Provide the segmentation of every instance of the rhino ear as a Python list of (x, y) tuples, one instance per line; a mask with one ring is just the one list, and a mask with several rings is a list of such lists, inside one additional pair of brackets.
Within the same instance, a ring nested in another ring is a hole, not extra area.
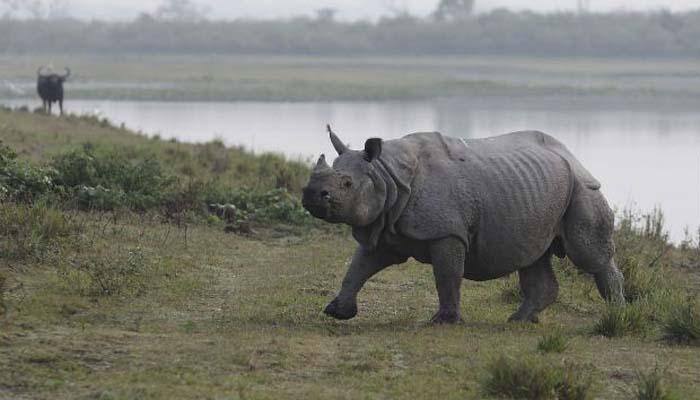
[(338, 138), (332, 130), (329, 124), (327, 126), (327, 130), (329, 134), (330, 138), (331, 141), (334, 147), (338, 154), (339, 155), (343, 154), (344, 152), (348, 151), (348, 147)]
[(366, 141), (365, 146), (364, 153), (365, 159), (370, 162), (376, 159), (381, 155), (382, 149), (382, 139), (378, 138), (371, 138)]
[(321, 154), (314, 168), (314, 171), (318, 171), (330, 168), (325, 159), (325, 155), (323, 154)]

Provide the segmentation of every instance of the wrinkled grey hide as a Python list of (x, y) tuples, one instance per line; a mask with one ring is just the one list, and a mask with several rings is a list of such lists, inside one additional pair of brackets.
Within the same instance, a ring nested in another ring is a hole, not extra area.
[(331, 168), (321, 156), (304, 191), (303, 205), (315, 216), (329, 222), (350, 224), (358, 245), (338, 295), (324, 310), (327, 314), (340, 319), (350, 319), (357, 314), (356, 296), (368, 278), (388, 266), (404, 262), (410, 257), (433, 266), (440, 306), (432, 321), (438, 323), (452, 323), (460, 320), (460, 279), (485, 280), (499, 278), (518, 270), (524, 301), (511, 320), (536, 322), (538, 313), (557, 299), (558, 286), (550, 261), (552, 255), (567, 256), (581, 269), (592, 274), (602, 297), (609, 301), (623, 302), (622, 277), (613, 260), (613, 214), (599, 190), (600, 185), (561, 143), (544, 133), (535, 131), (517, 132), (487, 139), (463, 140), (444, 136), (439, 133), (416, 133), (394, 140), (369, 139), (361, 151), (349, 150), (329, 128), (331, 140), (339, 155)]

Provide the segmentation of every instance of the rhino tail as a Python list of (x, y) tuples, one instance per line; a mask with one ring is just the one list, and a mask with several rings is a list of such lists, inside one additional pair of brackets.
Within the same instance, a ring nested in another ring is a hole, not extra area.
[(542, 140), (545, 146), (563, 158), (568, 162), (577, 182), (584, 185), (587, 188), (593, 190), (598, 190), (601, 188), (601, 184), (576, 158), (561, 142), (550, 136), (540, 132)]

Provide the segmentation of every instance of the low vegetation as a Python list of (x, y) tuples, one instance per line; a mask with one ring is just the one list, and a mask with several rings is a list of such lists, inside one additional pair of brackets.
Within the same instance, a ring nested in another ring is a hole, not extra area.
[(552, 332), (544, 335), (540, 339), (537, 344), (537, 350), (543, 353), (562, 353), (567, 349), (568, 345), (568, 340), (560, 330), (556, 330)]
[(554, 364), (549, 360), (526, 355), (519, 358), (510, 358), (502, 356), (487, 366), (488, 377), (483, 384), (484, 390), (488, 395), (517, 399), (561, 399), (584, 400), (593, 398), (593, 378), (588, 368), (568, 363), (561, 365)]
[(637, 386), (635, 392), (635, 398), (638, 400), (681, 400), (670, 390), (664, 382), (663, 373), (657, 365), (656, 367), (648, 372), (637, 372)]
[(695, 300), (678, 304), (670, 310), (663, 324), (664, 338), (668, 341), (674, 343), (700, 346), (700, 307)]
[[(217, 143), (185, 144), (144, 137), (92, 118), (70, 116), (59, 118), (25, 112), (0, 110), (0, 185), (4, 196), (0, 200), (0, 397), (5, 398), (455, 398), (515, 398), (604, 399), (668, 398), (668, 387), (679, 398), (699, 398), (698, 297), (700, 290), (697, 238), (689, 237), (681, 246), (668, 243), (656, 211), (647, 225), (644, 214), (621, 213), (616, 234), (618, 264), (627, 276), (628, 304), (611, 308), (600, 300), (592, 280), (563, 259), (554, 265), (561, 288), (558, 301), (540, 316), (540, 324), (510, 324), (505, 321), (517, 306), (519, 291), (514, 277), (498, 281), (462, 283), (463, 325), (436, 327), (426, 323), (437, 305), (432, 273), (416, 261), (388, 269), (372, 279), (359, 296), (359, 317), (347, 322), (332, 321), (320, 312), (339, 286), (354, 245), (347, 229), (315, 223), (299, 206), (299, 190), (308, 171), (306, 163), (286, 160), (278, 155), (255, 155)], [(207, 211), (209, 202), (235, 204), (237, 221), (248, 222), (250, 230), (229, 229), (229, 222)], [(654, 365), (667, 365), (662, 375), (639, 375)]]

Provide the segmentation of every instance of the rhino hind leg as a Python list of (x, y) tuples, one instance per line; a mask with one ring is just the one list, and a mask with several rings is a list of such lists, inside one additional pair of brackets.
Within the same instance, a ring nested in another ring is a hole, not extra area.
[(518, 271), (523, 302), (517, 311), (509, 317), (509, 321), (538, 322), (538, 314), (555, 301), (558, 295), (558, 284), (551, 265), (551, 254), (548, 252), (533, 264)]
[(568, 210), (564, 218), (563, 235), (566, 254), (576, 266), (585, 272), (592, 274), (601, 297), (608, 302), (624, 303), (623, 276), (615, 264), (613, 257), (615, 250), (613, 239), (614, 221), (614, 215), (600, 192), (582, 187), (577, 187)]

